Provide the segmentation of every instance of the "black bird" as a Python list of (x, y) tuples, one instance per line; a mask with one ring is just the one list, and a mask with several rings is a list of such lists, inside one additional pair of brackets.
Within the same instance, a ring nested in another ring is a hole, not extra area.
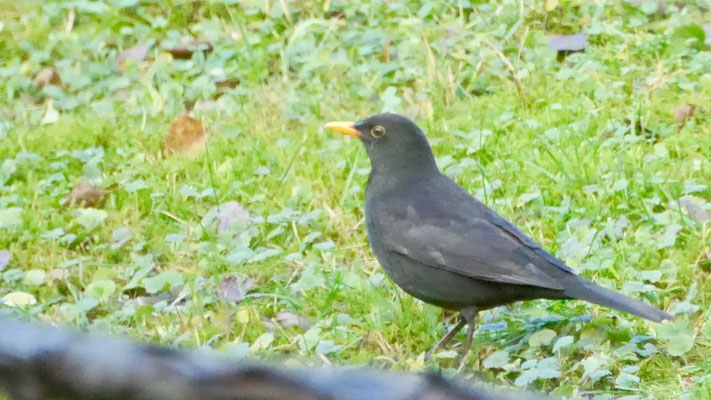
[(365, 195), (365, 217), (370, 245), (377, 259), (393, 281), (409, 294), (425, 302), (449, 309), (459, 310), (461, 317), (457, 325), (427, 353), (427, 357), (446, 343), (468, 323), (468, 328), (462, 360), (471, 346), (475, 317), (479, 311), (518, 301), (542, 298), (551, 299), (580, 299), (636, 315), (655, 322), (673, 318), (670, 314), (584, 279), (505, 219), (479, 201), (439, 171), (429, 144), (419, 126), (405, 117), (394, 114), (378, 114), (355, 123), (342, 121), (328, 123), (325, 128), (359, 138), (365, 146), (372, 165)]

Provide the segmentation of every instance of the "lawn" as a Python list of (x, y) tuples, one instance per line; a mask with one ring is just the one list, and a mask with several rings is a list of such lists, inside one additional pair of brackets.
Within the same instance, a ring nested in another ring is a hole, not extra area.
[[(362, 365), (405, 371), (443, 370), (443, 374), (568, 396), (597, 399), (711, 399), (711, 280), (711, 63), (711, 4), (707, 1), (451, 1), (447, 2), (264, 0), (257, 1), (61, 0), (0, 3), (0, 311), (43, 322), (129, 336), (149, 342), (191, 348), (208, 347), (234, 356), (278, 360), (290, 365)], [(654, 324), (626, 314), (578, 301), (529, 301), (482, 312), (473, 350), (460, 370), (455, 359), (459, 346), (450, 346), (425, 363), (424, 354), (454, 323), (451, 313), (413, 299), (390, 282), (370, 251), (364, 226), (363, 197), (370, 164), (360, 143), (322, 129), (330, 120), (357, 120), (385, 110), (411, 116), (426, 132), (442, 170), (585, 277), (675, 314), (675, 323)], [(548, 47), (552, 36), (584, 33), (589, 45), (581, 52), (557, 52)], [(83, 182), (104, 190), (91, 205), (83, 195), (64, 205), (73, 187)], [(170, 151), (165, 136), (180, 131), (198, 135), (181, 137), (193, 151)]]

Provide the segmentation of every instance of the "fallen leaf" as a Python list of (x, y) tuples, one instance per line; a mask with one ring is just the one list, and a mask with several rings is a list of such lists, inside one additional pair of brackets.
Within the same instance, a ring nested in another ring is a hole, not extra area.
[(273, 333), (276, 327), (276, 323), (275, 325), (268, 317), (264, 317), (262, 318), (262, 322), (263, 326), (267, 329), (267, 332), (269, 332)]
[(115, 64), (115, 68), (122, 72), (122, 66), (125, 60), (129, 60), (130, 59), (139, 62), (143, 61), (147, 55), (149, 47), (146, 43), (140, 42), (134, 46), (121, 52), (116, 59)]
[(208, 40), (203, 38), (185, 38), (181, 43), (170, 49), (168, 49), (168, 52), (173, 55), (174, 58), (179, 59), (190, 59), (195, 51), (201, 51), (205, 53), (209, 53), (214, 49)]
[(64, 206), (89, 207), (102, 206), (104, 198), (106, 194), (110, 193), (110, 191), (106, 191), (93, 186), (89, 181), (81, 181), (73, 187), (67, 198), (64, 202)]
[(223, 80), (214, 82), (217, 89), (232, 89), (236, 87), (240, 84), (240, 81), (236, 79), (225, 79)]
[(12, 258), (12, 254), (7, 250), (0, 250), (0, 271), (4, 270), (4, 269), (10, 262)]
[(696, 106), (692, 104), (683, 104), (672, 109), (675, 119), (679, 121), (684, 121), (693, 116), (696, 110)]
[(3, 304), (9, 307), (19, 307), (31, 305), (36, 304), (37, 300), (32, 294), (24, 292), (18, 291), (14, 291), (4, 296), (2, 300)]
[(242, 324), (248, 324), (251, 318), (250, 316), (250, 312), (248, 308), (241, 308), (236, 312), (237, 321)]
[(572, 52), (581, 51), (587, 48), (589, 44), (585, 35), (581, 34), (575, 34), (573, 35), (555, 35), (551, 37), (549, 44), (549, 48), (556, 51), (561, 52)]
[(170, 302), (177, 297), (179, 291), (171, 290), (152, 296), (142, 296), (136, 297), (126, 301), (122, 306), (129, 308), (137, 308), (143, 305), (154, 305), (162, 301)]
[(282, 326), (287, 327), (293, 326), (299, 324), (299, 317), (295, 314), (291, 312), (285, 311), (281, 311), (276, 314), (275, 318)]
[(56, 268), (51, 270), (50, 270), (47, 275), (49, 277), (55, 280), (61, 280), (69, 278), (72, 275), (70, 270), (69, 270), (65, 268)]
[(218, 232), (222, 232), (228, 230), (233, 222), (237, 220), (244, 219), (249, 219), (250, 217), (249, 213), (236, 201), (230, 201), (220, 206), (219, 211), (216, 217), (218, 221), (218, 226), (217, 228)]
[(41, 125), (51, 124), (57, 122), (59, 118), (59, 113), (53, 106), (53, 99), (50, 98), (47, 102), (47, 105), (45, 113), (41, 121)]
[(243, 300), (244, 296), (254, 285), (254, 281), (251, 277), (242, 282), (241, 283), (239, 277), (228, 277), (222, 280), (218, 285), (216, 289), (216, 297), (221, 300), (237, 303)]
[(679, 129), (682, 129), (685, 125), (687, 120), (694, 116), (697, 109), (696, 105), (690, 104), (683, 104), (676, 107), (671, 110), (676, 120), (681, 122)]
[(201, 123), (188, 115), (182, 114), (175, 119), (171, 124), (169, 131), (164, 138), (164, 142), (163, 147), (166, 152), (170, 154), (175, 153), (192, 153), (205, 146), (207, 136)]
[(346, 14), (344, 11), (340, 10), (333, 10), (328, 12), (325, 16), (325, 18), (330, 19), (332, 19), (330, 18), (346, 20)]
[(300, 317), (294, 313), (287, 311), (279, 311), (275, 316), (276, 321), (285, 328), (293, 326), (298, 325), (305, 331), (310, 328), (310, 324), (302, 317)]
[(61, 85), (62, 81), (60, 76), (52, 67), (47, 67), (38, 72), (34, 77), (34, 81), (37, 87), (41, 89), (45, 86), (50, 85)]
[(711, 220), (711, 215), (708, 210), (704, 208), (708, 203), (702, 198), (690, 195), (687, 195), (680, 198), (679, 202), (681, 206), (691, 218), (699, 222), (703, 222)]

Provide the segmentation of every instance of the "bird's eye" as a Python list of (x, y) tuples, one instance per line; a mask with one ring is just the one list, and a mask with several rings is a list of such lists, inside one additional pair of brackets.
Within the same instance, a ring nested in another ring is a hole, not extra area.
[(376, 138), (379, 138), (385, 135), (386, 131), (385, 128), (379, 125), (374, 127), (373, 127), (371, 131), (371, 135)]

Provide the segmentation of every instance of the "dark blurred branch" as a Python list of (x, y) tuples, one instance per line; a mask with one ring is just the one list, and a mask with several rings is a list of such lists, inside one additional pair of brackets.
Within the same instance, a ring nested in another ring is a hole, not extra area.
[(0, 318), (0, 391), (6, 391), (12, 398), (23, 400), (52, 399), (144, 399), (161, 400), (204, 399), (307, 400), (314, 399), (373, 399), (431, 400), (460, 399), (495, 400), (532, 398), (527, 395), (507, 395), (490, 393), (483, 390), (464, 386), (433, 376), (359, 370), (290, 369), (275, 365), (237, 363), (222, 356), (200, 351), (184, 351), (171, 348), (143, 345), (120, 339), (94, 336), (71, 331)]

